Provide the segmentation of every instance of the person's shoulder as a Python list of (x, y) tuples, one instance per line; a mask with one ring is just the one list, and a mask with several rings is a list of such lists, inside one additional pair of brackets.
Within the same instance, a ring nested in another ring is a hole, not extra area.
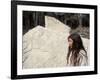
[(80, 58), (82, 62), (81, 61), (81, 65), (88, 65), (88, 57), (86, 51), (82, 50), (80, 50), (79, 54), (79, 58)]
[(80, 53), (85, 53), (85, 50), (82, 50), (81, 48)]
[(87, 55), (86, 51), (82, 50), (80, 50), (79, 54), (83, 56), (86, 56)]

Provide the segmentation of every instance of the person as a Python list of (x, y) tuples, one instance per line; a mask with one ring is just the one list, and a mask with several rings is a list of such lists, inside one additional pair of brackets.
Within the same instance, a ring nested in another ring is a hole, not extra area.
[(68, 48), (67, 61), (67, 66), (84, 66), (88, 65), (88, 61), (87, 52), (84, 47), (83, 44), (82, 40), (79, 34), (75, 33), (71, 34), (68, 38), (69, 47)]

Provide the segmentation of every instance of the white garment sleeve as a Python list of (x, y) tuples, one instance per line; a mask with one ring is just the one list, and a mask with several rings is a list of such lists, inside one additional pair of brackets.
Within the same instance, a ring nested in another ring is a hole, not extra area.
[(79, 66), (87, 66), (88, 64), (88, 59), (86, 54), (85, 51), (81, 50), (79, 54), (78, 61), (79, 59)]

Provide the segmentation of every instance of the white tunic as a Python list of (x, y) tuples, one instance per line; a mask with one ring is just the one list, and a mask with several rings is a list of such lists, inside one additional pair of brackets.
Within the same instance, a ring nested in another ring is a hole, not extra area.
[[(81, 50), (79, 53), (79, 54), (77, 58), (78, 62), (79, 61), (77, 65), (75, 66), (87, 66), (88, 64), (88, 59), (86, 54), (84, 50)], [(73, 60), (72, 62), (71, 60), (72, 52), (69, 57), (67, 66), (74, 66)]]

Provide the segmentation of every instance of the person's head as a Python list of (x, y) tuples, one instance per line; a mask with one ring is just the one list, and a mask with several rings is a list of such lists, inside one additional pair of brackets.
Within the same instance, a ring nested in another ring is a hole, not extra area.
[(68, 37), (69, 47), (73, 49), (74, 50), (79, 50), (84, 48), (82, 40), (79, 34), (75, 33), (74, 33), (69, 36)]

